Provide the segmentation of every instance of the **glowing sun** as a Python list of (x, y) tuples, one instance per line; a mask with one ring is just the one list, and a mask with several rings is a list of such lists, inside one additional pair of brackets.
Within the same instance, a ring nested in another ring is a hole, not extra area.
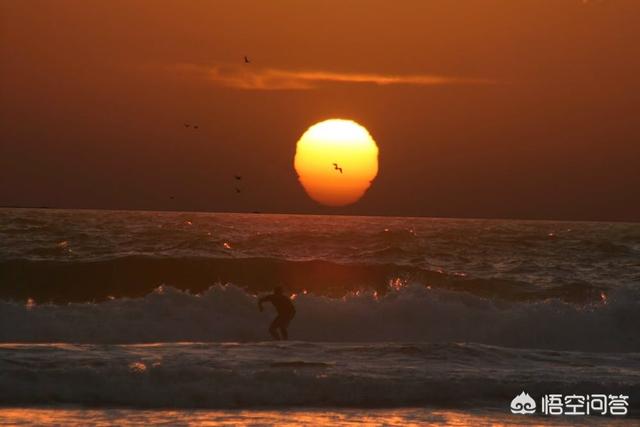
[(300, 182), (309, 196), (318, 203), (330, 206), (344, 206), (354, 203), (360, 199), (368, 189), (378, 173), (378, 148), (375, 141), (364, 127), (351, 120), (331, 119), (312, 125), (298, 141), (294, 162), (294, 166)]

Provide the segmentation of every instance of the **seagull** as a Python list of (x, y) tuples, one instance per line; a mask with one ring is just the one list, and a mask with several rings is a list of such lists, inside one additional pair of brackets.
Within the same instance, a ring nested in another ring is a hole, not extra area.
[(250, 62), (249, 58), (245, 55), (244, 58), (244, 62), (245, 64), (249, 64)]
[(337, 163), (333, 163), (334, 169), (335, 170), (339, 171), (342, 175), (343, 172), (343, 169), (340, 167), (339, 167)]

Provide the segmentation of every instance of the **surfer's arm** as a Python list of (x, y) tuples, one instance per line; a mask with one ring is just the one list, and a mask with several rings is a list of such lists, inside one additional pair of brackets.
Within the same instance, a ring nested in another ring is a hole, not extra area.
[(258, 307), (260, 311), (263, 311), (263, 305), (262, 307), (263, 302), (265, 302), (270, 300), (270, 296), (264, 296), (266, 297), (259, 298), (258, 301)]

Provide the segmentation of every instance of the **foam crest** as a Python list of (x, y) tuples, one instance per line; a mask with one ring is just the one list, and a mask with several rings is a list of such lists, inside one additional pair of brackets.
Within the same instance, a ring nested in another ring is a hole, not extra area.
[[(510, 302), (490, 300), (469, 294), (400, 283), (384, 296), (368, 291), (352, 293), (339, 299), (309, 294), (296, 295), (297, 316), (291, 324), (290, 333), (292, 338), (305, 341), (378, 342), (388, 341), (473, 342), (513, 347), (611, 351), (640, 351), (640, 339), (635, 328), (640, 321), (640, 307), (638, 296), (624, 289), (608, 295), (606, 300), (587, 305), (569, 304), (556, 299), (534, 302)], [(121, 298), (98, 303), (72, 303), (64, 305), (6, 302), (0, 302), (0, 342), (144, 343), (149, 342), (202, 341), (260, 341), (269, 338), (266, 329), (274, 314), (269, 308), (263, 314), (257, 310), (256, 297), (233, 285), (223, 286), (215, 285), (199, 295), (163, 286), (142, 298)]]

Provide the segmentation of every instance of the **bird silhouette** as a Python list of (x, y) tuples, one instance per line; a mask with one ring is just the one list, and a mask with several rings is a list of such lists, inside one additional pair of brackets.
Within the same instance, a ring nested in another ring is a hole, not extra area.
[(244, 62), (245, 64), (249, 64), (251, 62), (247, 56), (245, 54), (244, 58)]
[(339, 167), (337, 163), (333, 163), (334, 169), (335, 170), (339, 171), (342, 175), (343, 171), (342, 167)]

